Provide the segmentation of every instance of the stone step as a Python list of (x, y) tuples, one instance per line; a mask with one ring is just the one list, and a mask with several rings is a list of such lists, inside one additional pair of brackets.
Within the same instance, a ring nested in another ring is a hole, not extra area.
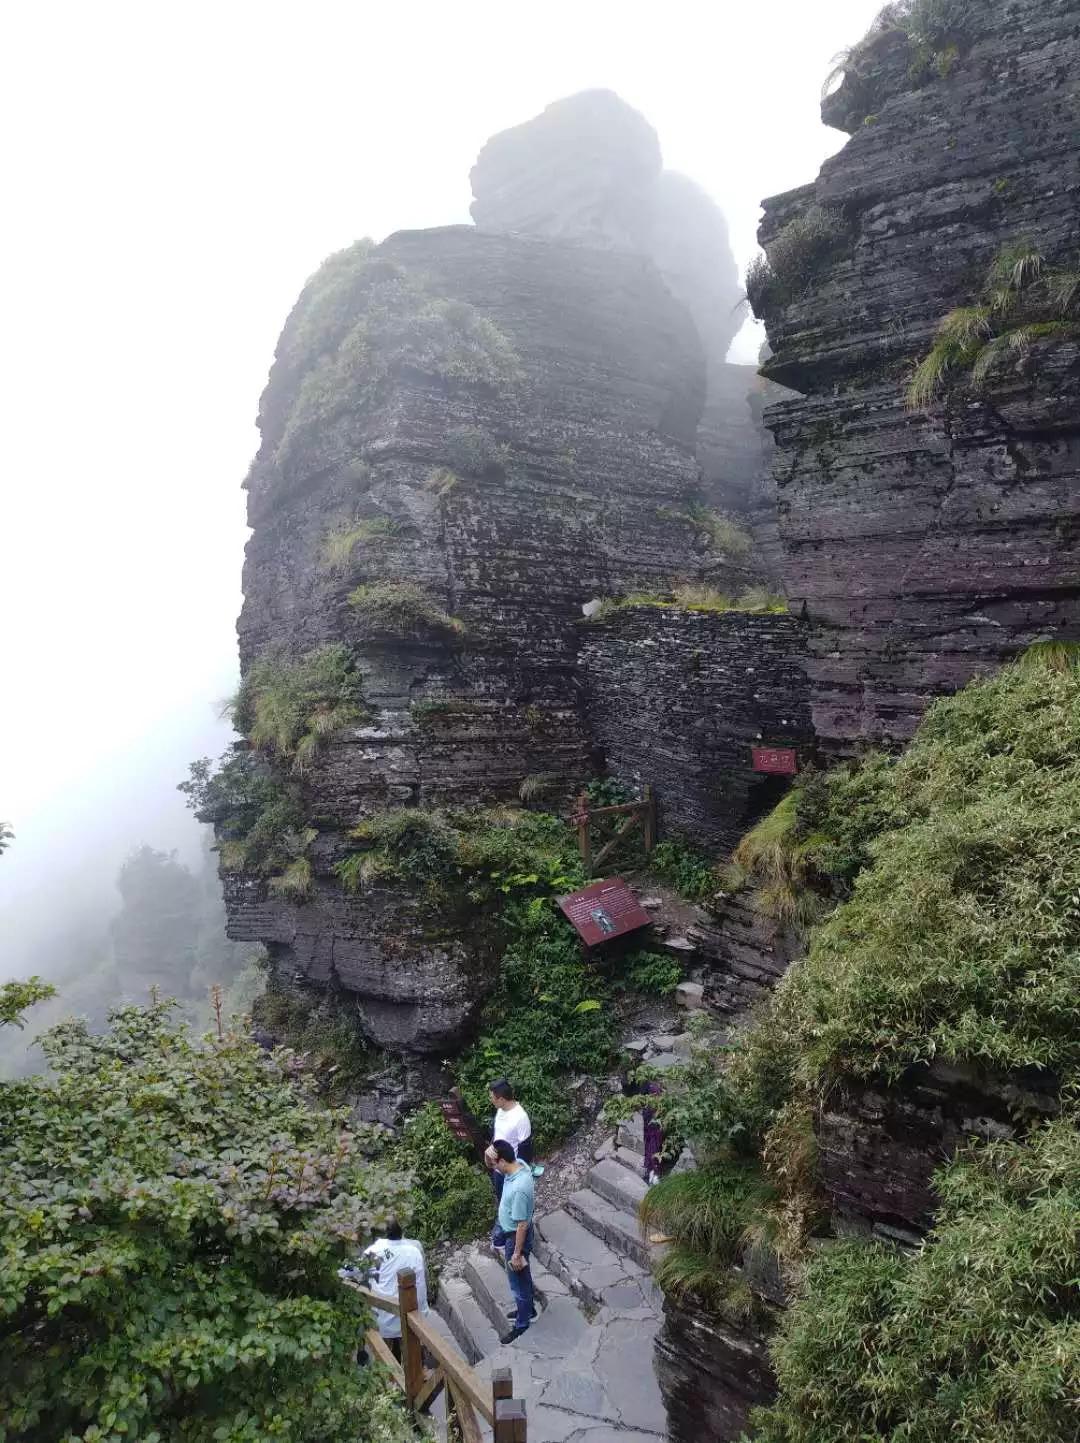
[(573, 1296), (590, 1306), (631, 1309), (653, 1301), (651, 1280), (633, 1259), (610, 1248), (602, 1239), (563, 1209), (538, 1217), (535, 1256), (566, 1285)]
[(633, 1171), (616, 1159), (604, 1159), (593, 1166), (586, 1178), (587, 1186), (616, 1207), (636, 1216), (637, 1210), (648, 1190), (648, 1186), (637, 1170)]
[(567, 1201), (567, 1210), (581, 1225), (615, 1252), (631, 1259), (646, 1271), (650, 1271), (658, 1250), (644, 1239), (636, 1215), (613, 1205), (605, 1198), (590, 1190), (581, 1190), (572, 1194)]
[(629, 1119), (619, 1124), (616, 1139), (618, 1146), (644, 1157), (644, 1125), (641, 1113), (637, 1112)]
[(463, 1278), (446, 1278), (441, 1281), (436, 1304), (437, 1311), (447, 1323), (455, 1340), (469, 1363), (474, 1364), (500, 1347), (500, 1337), (474, 1297), (469, 1285)]
[(637, 1176), (643, 1179), (644, 1163), (644, 1158), (643, 1154), (622, 1146), (618, 1146), (611, 1155), (625, 1168), (629, 1168)]
[[(504, 1333), (510, 1325), (508, 1314), (513, 1305), (505, 1265), (481, 1244), (467, 1256), (463, 1275), (470, 1288), (474, 1298), (497, 1332)], [(530, 1264), (537, 1308), (542, 1311), (553, 1297), (568, 1297), (567, 1285), (548, 1270), (534, 1252)]]

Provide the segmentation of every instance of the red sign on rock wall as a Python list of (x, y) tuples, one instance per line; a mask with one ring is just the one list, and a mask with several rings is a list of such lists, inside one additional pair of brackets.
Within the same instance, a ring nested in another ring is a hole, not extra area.
[(752, 764), (755, 771), (768, 774), (793, 775), (797, 772), (797, 762), (795, 750), (791, 748), (775, 747), (771, 748), (755, 747), (752, 751)]
[(596, 946), (642, 927), (650, 925), (652, 919), (642, 907), (625, 881), (616, 878), (598, 882), (578, 892), (559, 898), (559, 906), (587, 946)]

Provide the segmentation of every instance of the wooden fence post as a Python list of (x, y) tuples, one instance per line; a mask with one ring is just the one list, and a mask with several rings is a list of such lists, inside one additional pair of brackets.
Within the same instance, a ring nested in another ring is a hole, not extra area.
[(656, 804), (651, 783), (644, 786), (644, 796), (646, 805), (643, 820), (644, 842), (644, 849), (647, 856), (651, 854), (656, 844)]
[(419, 1307), (415, 1272), (409, 1268), (398, 1274), (398, 1297), (400, 1312), (402, 1363), (405, 1381), (405, 1394), (408, 1407), (412, 1411), (424, 1385), (424, 1372), (420, 1340), (409, 1329), (409, 1315), (417, 1311)]
[(578, 825), (580, 853), (586, 877), (592, 876), (592, 857), (589, 816), (589, 799), (587, 793), (583, 792), (579, 796), (577, 802), (579, 821)]

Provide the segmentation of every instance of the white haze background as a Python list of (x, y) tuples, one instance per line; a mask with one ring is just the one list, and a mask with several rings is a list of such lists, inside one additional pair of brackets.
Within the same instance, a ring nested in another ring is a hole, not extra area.
[[(660, 134), (666, 163), (700, 182), (725, 209), (740, 268), (753, 256), (760, 198), (809, 181), (845, 138), (818, 123), (819, 86), (834, 54), (866, 31), (879, 0), (626, 4), (601, 0), (495, 3), (197, 0), (187, 3), (9, 4), (0, 18), (4, 225), (0, 233), (4, 471), (0, 506), (3, 606), (0, 639), (0, 817), (13, 823), (17, 841), (0, 863), (0, 977), (15, 973), (31, 940), (61, 947), (84, 909), (113, 904), (112, 880), (123, 855), (141, 841), (194, 856), (199, 838), (174, 788), (192, 757), (219, 750), (227, 733), (214, 712), (233, 685), (244, 527), (242, 478), (257, 441), (253, 419), (281, 324), (305, 279), (326, 255), (362, 235), (469, 220), (469, 169), (485, 138), (583, 87), (610, 87), (643, 112)], [(760, 337), (748, 325), (732, 358), (753, 360)]]

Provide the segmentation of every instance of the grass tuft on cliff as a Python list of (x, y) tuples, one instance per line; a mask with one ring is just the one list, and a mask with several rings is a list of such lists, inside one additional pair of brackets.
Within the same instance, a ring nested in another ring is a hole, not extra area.
[(325, 538), (320, 554), (320, 565), (323, 570), (342, 572), (347, 570), (356, 546), (363, 543), (388, 539), (400, 535), (401, 527), (393, 517), (383, 514), (331, 529)]
[(412, 639), (425, 634), (444, 641), (458, 641), (465, 635), (464, 622), (446, 612), (422, 587), (413, 582), (388, 580), (357, 586), (347, 597), (354, 614), (360, 635), (369, 638)]
[(954, 309), (939, 323), (931, 349), (917, 367), (908, 386), (907, 403), (912, 409), (922, 409), (933, 403), (952, 374), (968, 371), (973, 388), (980, 389), (1007, 365), (1020, 366), (1038, 342), (1080, 338), (1080, 271), (1051, 267), (1031, 240), (1023, 240), (1002, 248), (988, 269), (978, 304)]
[(280, 762), (287, 762), (293, 771), (301, 774), (311, 763), (320, 746), (331, 734), (366, 718), (360, 679), (350, 649), (342, 644), (324, 644), (296, 657), (282, 650), (266, 651), (250, 668), (231, 704), (233, 726), (256, 748)]
[(765, 249), (765, 253), (752, 261), (745, 278), (746, 298), (757, 318), (766, 319), (804, 295), (827, 262), (848, 239), (849, 228), (842, 214), (834, 209), (812, 204), (800, 215), (795, 217), (783, 227)]

